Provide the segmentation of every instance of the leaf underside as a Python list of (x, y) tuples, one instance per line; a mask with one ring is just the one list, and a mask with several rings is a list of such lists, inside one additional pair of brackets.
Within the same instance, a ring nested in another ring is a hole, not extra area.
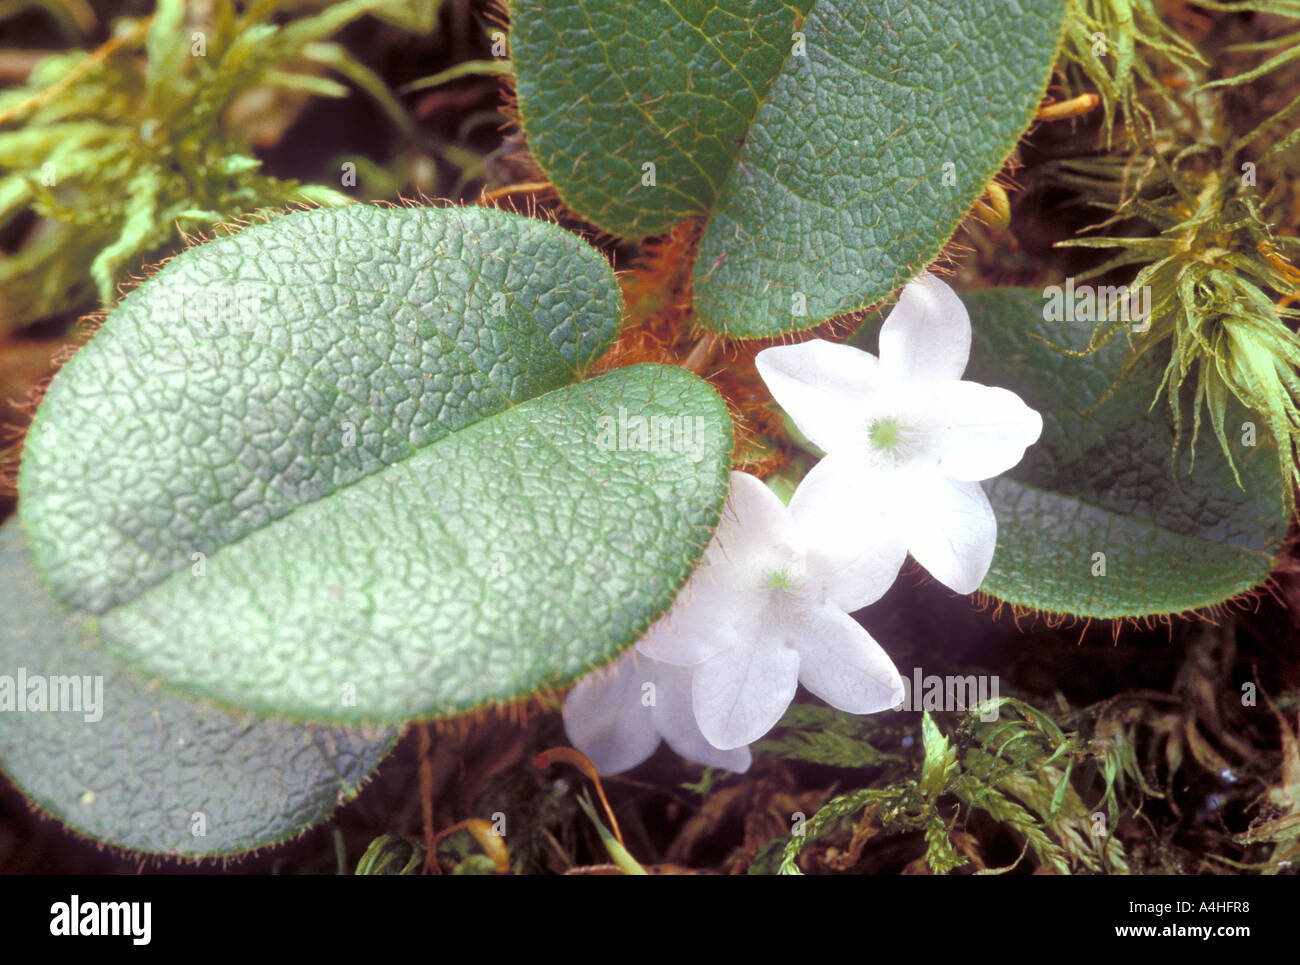
[(990, 289), (961, 293), (971, 316), (975, 339), (967, 379), (1010, 388), (1044, 415), (1043, 436), (1015, 469), (985, 485), (998, 519), (998, 548), (981, 591), (1015, 605), (1085, 617), (1116, 618), (1172, 614), (1219, 604), (1266, 581), (1286, 531), (1272, 452), (1242, 444), (1242, 434), (1231, 430), (1256, 417), (1237, 407), (1228, 411), (1227, 424), (1246, 491), (1239, 489), (1212, 433), (1201, 433), (1192, 468), (1186, 438), (1172, 465), (1173, 430), (1165, 405), (1150, 408), (1159, 376), (1153, 365), (1140, 369), (1095, 411), (1087, 412), (1115, 381), (1128, 350), (1123, 338), (1115, 338), (1092, 357), (1068, 357), (1033, 336), (1076, 350), (1087, 344), (1094, 322), (1044, 321), (1045, 295), (1037, 289)]
[[(396, 731), (305, 726), (251, 717), (193, 703), (132, 676), (102, 649), (92, 616), (63, 609), (44, 590), (30, 560), (23, 532), (15, 520), (0, 528), (0, 708), (0, 768), (39, 807), (83, 834), (122, 848), (188, 857), (235, 854), (283, 841), (324, 820), (344, 801), (349, 800), (394, 745)], [(36, 710), (35, 679), (46, 680), (45, 708), (56, 695), (64, 704), (79, 701), (72, 710)], [(25, 672), (27, 686), (18, 692), (20, 672)], [(5, 688), (11, 687), (12, 706), (5, 703)], [(100, 689), (84, 681), (102, 677)], [(66, 679), (50, 688), (51, 675)]]

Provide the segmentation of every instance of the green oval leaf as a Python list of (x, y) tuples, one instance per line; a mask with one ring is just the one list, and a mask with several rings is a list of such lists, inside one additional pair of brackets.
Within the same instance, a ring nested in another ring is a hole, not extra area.
[[(1171, 614), (1218, 604), (1266, 581), (1286, 531), (1273, 453), (1241, 445), (1241, 432), (1230, 432), (1246, 492), (1239, 489), (1212, 433), (1203, 427), (1192, 468), (1185, 439), (1176, 464), (1171, 464), (1173, 433), (1165, 405), (1149, 411), (1159, 377), (1153, 365), (1141, 368), (1107, 402), (1087, 412), (1115, 381), (1128, 347), (1118, 336), (1091, 357), (1065, 356), (1033, 335), (1076, 350), (1086, 345), (1096, 322), (1045, 321), (1045, 293), (1032, 289), (987, 289), (961, 293), (975, 329), (968, 379), (1013, 389), (1044, 416), (1044, 434), (1015, 469), (985, 485), (998, 519), (998, 548), (981, 590), (1010, 604), (1086, 617), (1115, 618)], [(1229, 430), (1254, 417), (1235, 407), (1229, 410)]]
[(687, 219), (706, 221), (694, 271), (696, 310), (705, 327), (736, 337), (761, 337), (812, 327), (831, 317), (878, 303), (932, 262), (1005, 161), (1034, 116), (1051, 72), (1063, 27), (1065, 4), (1059, 0), (951, 0), (921, 4), (905, 0), (725, 0), (717, 4), (644, 4), (629, 0), (519, 0), (511, 5), (512, 43), (520, 117), (532, 152), (567, 205), (606, 231), (632, 239), (660, 233)]
[(101, 649), (93, 617), (61, 608), (44, 589), (32, 565), (22, 529), (13, 521), (0, 528), (0, 767), (36, 806), (82, 833), (121, 848), (189, 857), (236, 854), (283, 841), (328, 818), (337, 806), (351, 798), (394, 744), (396, 731), (313, 727), (253, 718), (195, 704), (131, 676)]
[(597, 251), (555, 226), (487, 209), (383, 209), (357, 206), (291, 215), (183, 253), (120, 305), (101, 331), (55, 378), (34, 423), (20, 475), (20, 508), (38, 567), (59, 598), (101, 614), (106, 646), (125, 660), (186, 690), (243, 708), (305, 720), (392, 722), (457, 713), (567, 683), (613, 658), (667, 608), (704, 550), (725, 499), (733, 433), (725, 404), (706, 383), (680, 369), (641, 365), (578, 382), (618, 330), (622, 305), (610, 268)]

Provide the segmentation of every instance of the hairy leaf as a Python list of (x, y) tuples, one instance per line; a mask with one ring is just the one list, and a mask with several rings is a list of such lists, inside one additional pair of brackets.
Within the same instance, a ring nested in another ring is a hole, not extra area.
[(1215, 439), (1204, 433), (1196, 448), (1194, 467), (1185, 452), (1171, 465), (1173, 430), (1163, 405), (1149, 410), (1160, 375), (1151, 365), (1093, 409), (1115, 380), (1128, 348), (1117, 338), (1092, 357), (1067, 356), (1034, 336), (1077, 350), (1088, 341), (1093, 322), (1044, 321), (1046, 300), (1041, 289), (995, 289), (962, 293), (976, 333), (967, 378), (1013, 389), (1044, 415), (1044, 435), (1015, 470), (985, 485), (998, 518), (998, 547), (982, 591), (1013, 604), (1088, 617), (1134, 617), (1174, 613), (1216, 604), (1260, 585), (1270, 573), (1287, 526), (1278, 491), (1274, 457), (1260, 424), (1255, 446), (1241, 444), (1251, 436), (1245, 424), (1259, 418), (1233, 405), (1226, 423), (1246, 490), (1239, 489)]
[[(30, 559), (22, 529), (12, 520), (0, 532), (0, 768), (37, 806), (82, 833), (122, 848), (190, 857), (240, 853), (290, 838), (327, 818), (339, 804), (349, 800), (394, 744), (395, 731), (305, 726), (250, 717), (196, 704), (133, 676), (102, 650), (93, 616), (61, 608), (42, 587)], [(54, 698), (72, 709), (51, 710)], [(43, 711), (34, 709), (39, 694), (44, 692)]]
[(58, 598), (100, 614), (106, 648), (175, 686), (243, 708), (307, 720), (388, 722), (452, 714), (568, 683), (629, 645), (669, 606), (708, 542), (726, 494), (733, 433), (725, 405), (706, 383), (680, 369), (641, 365), (579, 381), (617, 332), (622, 304), (609, 266), (594, 249), (553, 225), (486, 209), (388, 209), (354, 206), (290, 215), (184, 252), (121, 304), (100, 332), (56, 377), (37, 416), (21, 467), (20, 508), (38, 567)]
[(705, 223), (693, 274), (697, 313), (705, 327), (737, 337), (759, 337), (812, 327), (825, 319), (878, 303), (932, 261), (1000, 168), (1034, 115), (1052, 68), (1063, 27), (1065, 4), (1059, 0), (953, 0), (919, 3), (902, 0), (726, 0), (712, 4), (646, 4), (628, 0), (519, 0), (510, 7), (520, 117), (532, 152), (564, 200), (581, 215), (613, 234), (635, 238), (658, 234), (688, 219)]

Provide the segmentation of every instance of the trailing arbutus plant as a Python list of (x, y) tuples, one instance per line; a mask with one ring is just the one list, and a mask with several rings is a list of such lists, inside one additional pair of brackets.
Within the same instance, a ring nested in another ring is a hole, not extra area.
[[(17, 516), (0, 530), (0, 695), (0, 766), (36, 805), (78, 831), (124, 849), (191, 857), (237, 854), (286, 839), (323, 820), (371, 775), (407, 723), (446, 720), (570, 690), (562, 711), (570, 740), (603, 772), (632, 768), (665, 741), (686, 758), (738, 772), (802, 686), (845, 714), (887, 711), (904, 697), (888, 640), (850, 617), (888, 592), (908, 555), (951, 591), (1077, 619), (1156, 618), (1217, 606), (1261, 585), (1272, 571), (1289, 520), (1273, 453), (1223, 451), (1220, 427), (1251, 419), (1226, 395), (1216, 437), (1169, 460), (1177, 428), (1149, 406), (1162, 366), (1046, 321), (1034, 289), (959, 289), (936, 274), (954, 231), (987, 194), (1040, 109), (1067, 30), (1063, 0), (727, 2), (700, 9), (618, 0), (518, 0), (510, 5), (510, 57), (519, 126), (540, 176), (571, 219), (630, 244), (662, 273), (617, 275), (603, 251), (553, 220), (489, 206), (339, 204), (275, 214), (183, 250), (119, 301), (48, 386), (22, 447)], [(101, 681), (103, 703), (90, 714), (6, 712), (83, 705)]]

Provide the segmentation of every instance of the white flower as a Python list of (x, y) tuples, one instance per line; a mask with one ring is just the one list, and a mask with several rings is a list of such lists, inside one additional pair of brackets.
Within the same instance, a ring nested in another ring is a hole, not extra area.
[(583, 677), (569, 694), (563, 708), (563, 718), (570, 741), (603, 773), (617, 773), (637, 766), (652, 755), (663, 738), (680, 755), (696, 762), (744, 773), (752, 763), (748, 748), (720, 750), (707, 741), (696, 724), (691, 701), (691, 670), (653, 660), (632, 650), (610, 667)]
[(821, 517), (837, 520), (837, 553), (857, 544), (878, 546), (877, 567), (896, 560), (895, 573), (908, 551), (938, 580), (961, 594), (975, 591), (987, 573), (996, 544), (996, 518), (979, 482), (1012, 468), (1042, 433), (1042, 417), (1010, 391), (961, 380), (970, 353), (971, 327), (964, 305), (946, 284), (926, 272), (907, 286), (879, 333), (880, 358), (854, 348), (818, 340), (763, 350), (756, 358), (757, 369), (774, 396), (804, 434), (827, 454), (805, 477), (795, 496), (821, 506)]
[(902, 680), (888, 655), (846, 611), (874, 602), (889, 588), (898, 569), (882, 570), (873, 547), (858, 547), (852, 555), (824, 550), (806, 535), (830, 530), (823, 505), (802, 498), (797, 490), (789, 509), (760, 480), (746, 473), (734, 472), (728, 506), (703, 560), (670, 612), (649, 630), (636, 647), (643, 655), (691, 669), (692, 708), (700, 730), (712, 745), (725, 749), (744, 747), (774, 727), (794, 696), (799, 682), (834, 707), (853, 713), (873, 713), (895, 706), (903, 697)]

